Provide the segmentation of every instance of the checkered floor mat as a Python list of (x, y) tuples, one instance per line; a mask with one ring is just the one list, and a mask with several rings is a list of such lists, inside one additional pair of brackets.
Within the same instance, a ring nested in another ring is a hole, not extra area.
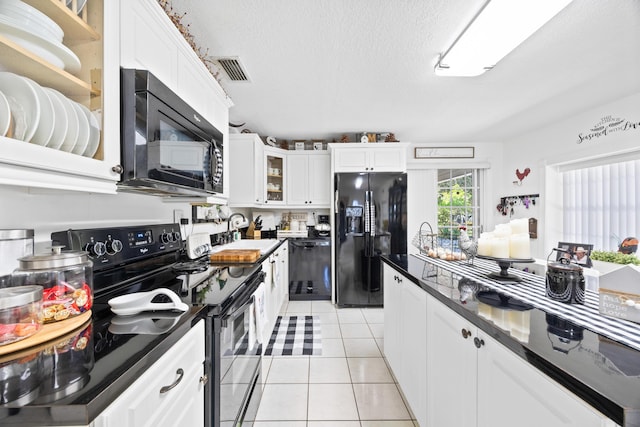
[(264, 354), (273, 356), (292, 355), (321, 355), (321, 330), (319, 316), (278, 316), (274, 329)]

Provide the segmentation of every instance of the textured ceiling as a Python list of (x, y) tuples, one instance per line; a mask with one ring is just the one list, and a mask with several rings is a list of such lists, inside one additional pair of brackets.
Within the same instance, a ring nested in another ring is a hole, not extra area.
[(173, 11), (186, 12), (182, 22), (188, 23), (198, 45), (212, 56), (238, 56), (250, 78), (250, 82), (232, 82), (224, 79), (220, 82), (235, 104), (230, 111), (230, 120), (264, 136), (271, 135), (279, 139), (339, 138), (342, 133), (393, 132), (400, 141), (427, 142), (501, 140), (596, 106), (640, 91), (640, 0), (574, 0), (550, 22), (497, 64), (495, 68), (478, 77), (438, 77), (432, 73), (438, 54), (447, 49), (482, 4), (484, 0), (213, 0), (172, 0)]

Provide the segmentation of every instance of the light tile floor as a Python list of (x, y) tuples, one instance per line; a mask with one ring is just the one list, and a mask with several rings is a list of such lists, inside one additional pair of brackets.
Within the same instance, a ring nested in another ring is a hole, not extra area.
[(315, 315), (320, 317), (322, 336), (322, 356), (290, 356), (268, 357), (263, 364), (264, 392), (253, 427), (417, 427), (383, 356), (383, 310), (378, 308), (352, 308), (338, 309), (328, 301), (292, 301), (284, 304), (281, 315)]

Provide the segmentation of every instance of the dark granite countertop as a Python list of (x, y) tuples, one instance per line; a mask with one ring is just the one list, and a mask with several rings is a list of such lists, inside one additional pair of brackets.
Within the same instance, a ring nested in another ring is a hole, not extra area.
[[(175, 313), (175, 323), (165, 332), (154, 334), (113, 334), (107, 328), (115, 316), (108, 310), (101, 310), (94, 305), (94, 313), (91, 321), (60, 341), (56, 340), (49, 343), (50, 347), (28, 350), (13, 358), (11, 354), (0, 358), (0, 373), (5, 374), (20, 375), (20, 381), (2, 381), (4, 397), (12, 401), (0, 406), (0, 426), (24, 426), (88, 425), (144, 372), (181, 338), (206, 314), (205, 306), (193, 306), (185, 313)], [(30, 384), (29, 376), (36, 377), (34, 370), (46, 364), (54, 346), (58, 349), (57, 362), (61, 365), (54, 374), (40, 378), (40, 384)], [(43, 394), (43, 386), (49, 384), (51, 393)], [(86, 346), (79, 346), (83, 336), (87, 339)], [(35, 394), (24, 394), (35, 387)], [(19, 395), (22, 399), (12, 400)]]
[[(415, 256), (384, 256), (385, 262), (444, 304), (471, 322), (522, 358), (559, 383), (620, 425), (626, 427), (640, 427), (640, 352), (588, 329), (572, 325), (569, 319), (553, 316), (541, 309), (533, 308), (528, 310), (528, 330), (523, 330), (522, 325), (506, 322), (503, 316), (487, 315), (486, 305), (479, 303), (477, 294), (461, 294), (459, 287), (460, 276), (437, 266), (434, 275), (424, 274), (426, 265), (431, 263)], [(490, 313), (505, 311), (491, 306)], [(518, 304), (518, 300), (510, 299), (510, 303)]]
[[(211, 307), (200, 304), (193, 304), (189, 296), (182, 299), (191, 306), (186, 313), (166, 314), (170, 317), (162, 325), (171, 325), (166, 331), (147, 334), (113, 333), (112, 322), (116, 317), (106, 304), (94, 304), (92, 318), (87, 324), (65, 336), (39, 347), (0, 357), (0, 425), (10, 427), (88, 425), (143, 373), (150, 367), (196, 323), (207, 315)], [(255, 262), (248, 264), (228, 264), (227, 267), (238, 266), (248, 274), (257, 270), (286, 240), (274, 241), (275, 245)], [(42, 378), (35, 373), (52, 361), (45, 354), (57, 345), (61, 367), (55, 370), (53, 375)], [(77, 343), (87, 340), (81, 349)], [(47, 384), (50, 393), (44, 394)], [(214, 269), (223, 266), (217, 264)]]

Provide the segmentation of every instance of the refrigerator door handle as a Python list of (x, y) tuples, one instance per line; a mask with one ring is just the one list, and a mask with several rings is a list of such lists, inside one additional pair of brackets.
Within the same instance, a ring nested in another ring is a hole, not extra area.
[(372, 257), (373, 253), (372, 222), (371, 212), (372, 200), (372, 191), (365, 191), (364, 221), (364, 255), (367, 257)]
[(374, 246), (376, 230), (376, 214), (375, 203), (373, 197), (373, 191), (369, 191), (369, 247), (370, 245), (369, 252), (369, 256), (373, 257), (375, 253), (374, 250)]

